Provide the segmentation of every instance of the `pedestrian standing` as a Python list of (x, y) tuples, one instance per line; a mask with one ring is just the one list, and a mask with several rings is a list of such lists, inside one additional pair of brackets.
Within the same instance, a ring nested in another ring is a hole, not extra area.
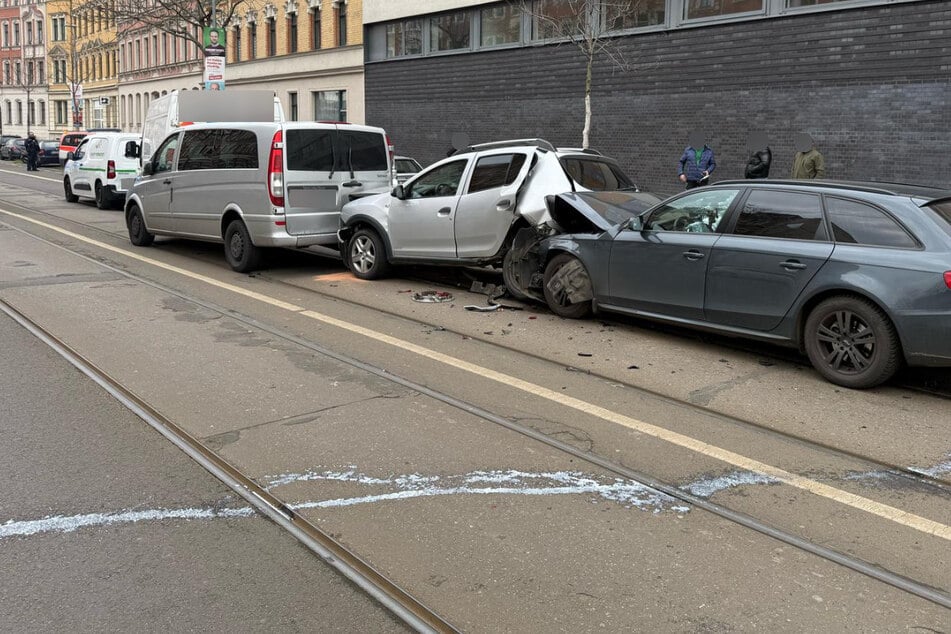
[(38, 161), (39, 145), (35, 137), (35, 133), (31, 131), (24, 143), (24, 148), (27, 159), (27, 171), (38, 171)]
[(825, 175), (825, 169), (824, 158), (815, 145), (814, 139), (807, 133), (800, 133), (796, 135), (795, 142), (797, 152), (794, 159), (794, 163), (791, 174), (791, 178), (796, 179), (810, 179), (823, 178)]
[(763, 179), (768, 178), (771, 164), (772, 157), (767, 136), (763, 133), (750, 133), (748, 141), (748, 149), (750, 154), (744, 174), (746, 179)]
[(678, 177), (681, 182), (685, 184), (685, 190), (708, 184), (710, 175), (716, 169), (716, 165), (713, 150), (705, 142), (703, 134), (693, 132), (688, 139), (688, 145), (685, 149), (679, 161)]

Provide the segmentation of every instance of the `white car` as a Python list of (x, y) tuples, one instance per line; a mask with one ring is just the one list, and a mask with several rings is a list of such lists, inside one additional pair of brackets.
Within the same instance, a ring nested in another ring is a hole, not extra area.
[(84, 138), (76, 149), (67, 156), (63, 179), (65, 198), (68, 202), (76, 202), (81, 198), (93, 199), (99, 209), (106, 209), (124, 202), (125, 197), (138, 173), (139, 166), (138, 151), (139, 135), (131, 133), (111, 132), (99, 132), (90, 134)]
[(394, 165), (396, 173), (396, 178), (397, 184), (401, 184), (414, 175), (422, 170), (420, 163), (413, 158), (405, 156), (398, 155), (394, 157)]
[(387, 193), (360, 198), (343, 206), (338, 237), (343, 261), (360, 279), (375, 279), (385, 275), (392, 264), (501, 265), (506, 286), (513, 296), (520, 297), (518, 280), (513, 278), (519, 232), (524, 229), (531, 237), (562, 230), (551, 221), (546, 204), (546, 196), (571, 191), (638, 191), (637, 187), (624, 173), (615, 161), (591, 150), (559, 149), (540, 139), (525, 139), (477, 145), (439, 161)]

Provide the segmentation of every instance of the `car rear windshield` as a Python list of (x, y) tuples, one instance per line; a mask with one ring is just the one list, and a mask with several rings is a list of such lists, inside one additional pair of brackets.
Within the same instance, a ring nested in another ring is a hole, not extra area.
[(398, 173), (414, 173), (419, 171), (414, 161), (407, 159), (396, 159), (396, 168)]
[(59, 142), (45, 141), (41, 143), (41, 148), (45, 150), (53, 150), (59, 148)]
[(68, 134), (63, 137), (62, 141), (62, 145), (72, 146), (76, 146), (86, 135), (80, 134)]
[(574, 181), (583, 187), (595, 191), (606, 191), (628, 189), (635, 189), (634, 183), (617, 166), (602, 160), (578, 157), (567, 157), (562, 159), (563, 164)]
[(937, 223), (951, 236), (951, 200), (944, 200), (942, 201), (933, 203), (928, 206), (934, 213), (937, 218)]

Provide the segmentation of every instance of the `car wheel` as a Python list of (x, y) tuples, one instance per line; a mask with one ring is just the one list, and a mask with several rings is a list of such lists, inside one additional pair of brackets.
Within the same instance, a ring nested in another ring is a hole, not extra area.
[(67, 176), (64, 181), (65, 200), (70, 203), (74, 203), (78, 201), (79, 197), (72, 192), (70, 180)]
[(355, 231), (348, 244), (346, 256), (347, 266), (357, 278), (368, 280), (377, 279), (386, 275), (389, 270), (389, 264), (386, 258), (385, 248), (379, 235), (373, 229), (362, 228)]
[(900, 345), (894, 327), (885, 313), (870, 301), (855, 297), (841, 296), (825, 300), (812, 310), (806, 321), (804, 335), (806, 352), (812, 364), (818, 372), (831, 382), (846, 387), (858, 389), (874, 387), (888, 380), (897, 370), (901, 361)]
[(97, 208), (102, 210), (111, 208), (112, 203), (112, 197), (107, 187), (103, 187), (101, 183), (97, 181), (95, 187), (95, 200)]
[(233, 220), (226, 229), (224, 239), (224, 245), (226, 260), (233, 270), (243, 273), (251, 272), (259, 267), (262, 256), (261, 249), (255, 246), (251, 240), (247, 229), (242, 220)]
[(590, 300), (573, 303), (569, 300), (567, 289), (565, 283), (551, 283), (559, 274), (563, 274), (568, 267), (576, 271), (570, 281), (570, 285), (579, 291), (586, 291), (586, 296), (592, 296), (590, 278), (580, 260), (566, 253), (562, 253), (555, 256), (546, 267), (544, 275), (544, 295), (549, 308), (556, 314), (564, 318), (577, 319), (586, 317), (592, 313), (592, 304)]
[(515, 264), (513, 261), (513, 249), (509, 247), (504, 256), (502, 266), (502, 272), (503, 282), (508, 293), (513, 298), (520, 301), (527, 301), (532, 298), (523, 292), (521, 283), (516, 275)]
[(126, 222), (130, 240), (131, 243), (136, 246), (149, 246), (153, 243), (154, 235), (147, 230), (145, 223), (140, 210), (137, 205), (131, 205), (126, 216)]

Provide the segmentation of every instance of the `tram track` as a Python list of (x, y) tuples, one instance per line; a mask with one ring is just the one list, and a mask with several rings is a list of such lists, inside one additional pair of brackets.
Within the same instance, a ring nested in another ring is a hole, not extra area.
[[(122, 275), (282, 339), (425, 395), (486, 421), (516, 432), (587, 463), (657, 490), (729, 521), (773, 538), (803, 551), (811, 553), (945, 607), (951, 607), (951, 596), (940, 590), (868, 563), (860, 559), (772, 526), (756, 518), (691, 494), (676, 486), (616, 463), (598, 454), (580, 449), (522, 424), (442, 392), (395, 375), (387, 371), (284, 331), (232, 310), (186, 294), (43, 238), (22, 229), (17, 229), (37, 239), (54, 245)], [(933, 488), (938, 495), (948, 496), (948, 483), (941, 479), (925, 476), (896, 465), (888, 465), (874, 459), (822, 445), (722, 414), (713, 414), (720, 420), (757, 428), (835, 455), (862, 460), (877, 468), (891, 469), (916, 482)], [(262, 500), (247, 499), (282, 524), (303, 521), (275, 498), (266, 495)], [(635, 386), (627, 386), (654, 397), (710, 415), (710, 410), (693, 404), (643, 390)], [(107, 383), (114, 384), (119, 394), (132, 397), (131, 404), (147, 414), (152, 411), (148, 404), (139, 401), (115, 379), (108, 378)], [(238, 478), (234, 478), (241, 492), (253, 490)], [(354, 305), (379, 311), (376, 307), (350, 302)], [(283, 281), (265, 278), (267, 282), (289, 284)], [(296, 288), (314, 293), (320, 292), (290, 284)], [(168, 429), (176, 428), (171, 420), (166, 425), (159, 420)], [(106, 374), (90, 364), (90, 371)], [(346, 301), (332, 295), (325, 295), (337, 301)], [(101, 230), (114, 238), (115, 233)], [(486, 345), (498, 345), (487, 340)], [(225, 477), (235, 477), (226, 471)], [(392, 315), (405, 320), (406, 316)], [(541, 362), (554, 363), (545, 358)]]

